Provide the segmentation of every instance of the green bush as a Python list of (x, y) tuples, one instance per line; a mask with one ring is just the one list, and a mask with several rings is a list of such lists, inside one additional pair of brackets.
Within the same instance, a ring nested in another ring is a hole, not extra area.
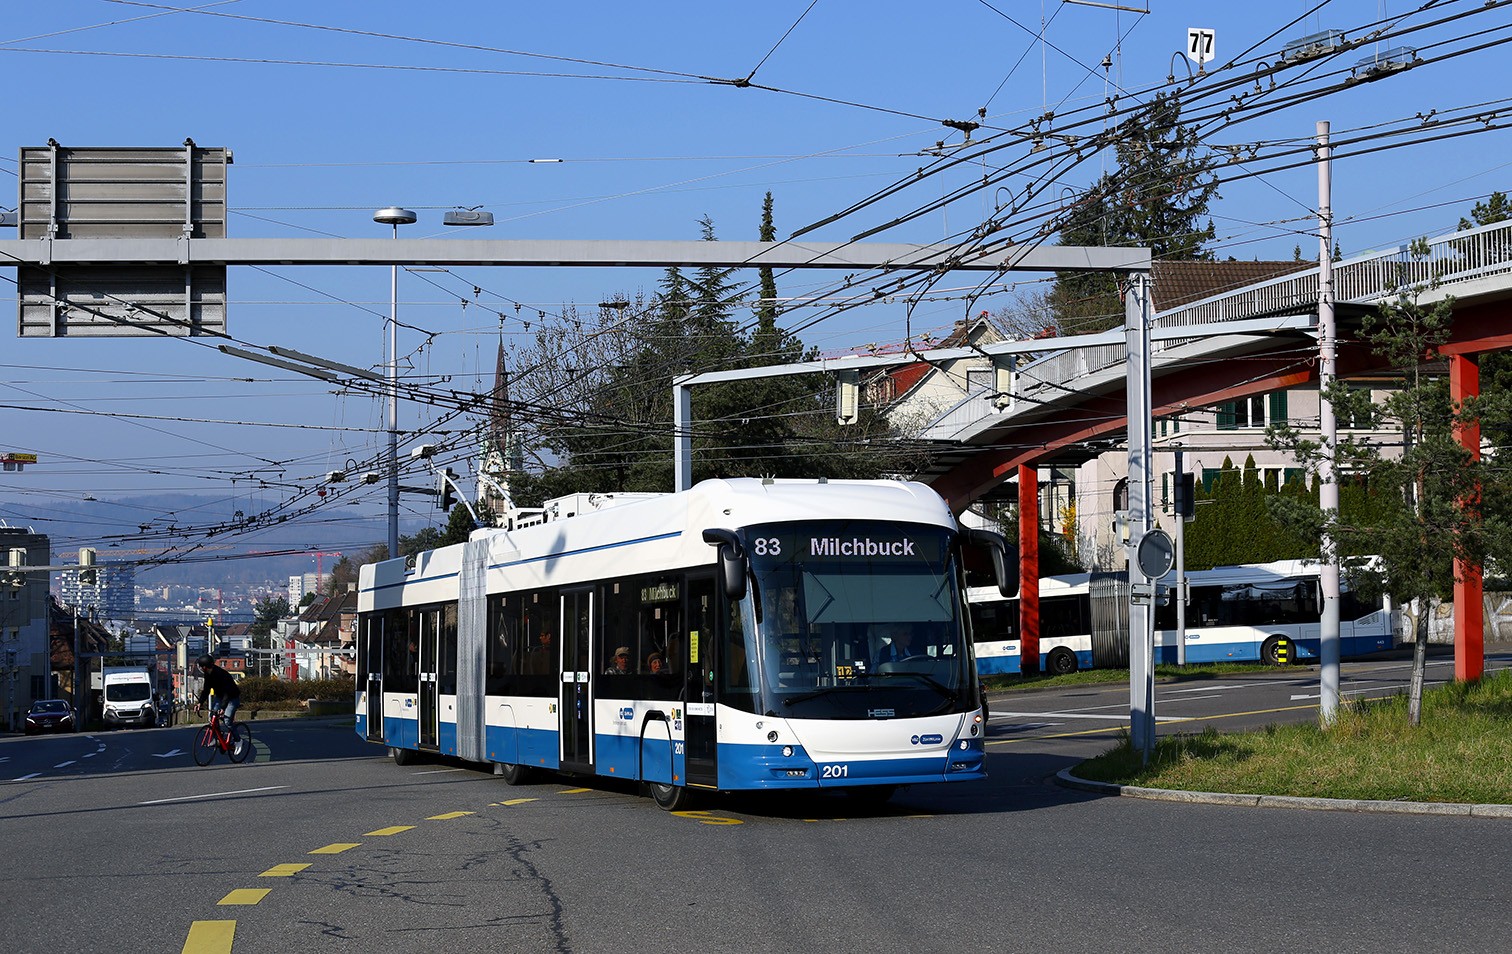
[(248, 677), (240, 683), (242, 706), (275, 706), (299, 703), (309, 699), (315, 699), (351, 702), (354, 697), (354, 682), (349, 678), (339, 678), (289, 681), (268, 677)]

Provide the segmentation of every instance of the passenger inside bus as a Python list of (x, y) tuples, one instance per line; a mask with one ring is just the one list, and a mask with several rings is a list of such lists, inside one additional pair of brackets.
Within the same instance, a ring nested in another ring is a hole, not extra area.
[(630, 651), (628, 646), (620, 646), (615, 651), (614, 655), (605, 671), (605, 675), (627, 675), (631, 673), (630, 662)]

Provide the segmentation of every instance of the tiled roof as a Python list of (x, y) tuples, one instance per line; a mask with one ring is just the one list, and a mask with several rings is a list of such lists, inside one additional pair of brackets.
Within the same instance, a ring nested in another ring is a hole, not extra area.
[(1152, 293), (1154, 310), (1158, 312), (1207, 298), (1228, 291), (1314, 267), (1318, 263), (1306, 261), (1155, 261), (1152, 270)]

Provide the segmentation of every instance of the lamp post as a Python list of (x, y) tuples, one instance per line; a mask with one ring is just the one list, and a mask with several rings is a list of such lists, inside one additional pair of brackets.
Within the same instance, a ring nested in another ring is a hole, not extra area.
[[(388, 361), (388, 436), (387, 459), (388, 481), (388, 531), (387, 535), (388, 557), (392, 559), (398, 555), (399, 490), (398, 457), (398, 378), (397, 355), (397, 279), (398, 265), (396, 261), (391, 267), (391, 304), (389, 320)], [(415, 223), (418, 217), (413, 211), (397, 207), (387, 207), (374, 212), (374, 222), (391, 225), (393, 238), (397, 240), (398, 225)]]

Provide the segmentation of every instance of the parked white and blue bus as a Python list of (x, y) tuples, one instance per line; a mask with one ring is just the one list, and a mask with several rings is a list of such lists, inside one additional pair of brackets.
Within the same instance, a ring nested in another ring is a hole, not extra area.
[[(1089, 594), (1089, 573), (1042, 577), (1039, 582), (1040, 634), (1040, 673), (1065, 674), (1093, 667), (1092, 624)], [(1018, 597), (1004, 598), (996, 588), (972, 587), (967, 591), (979, 671), (982, 675), (1017, 674), (1022, 670)]]
[[(1319, 565), (1296, 560), (1215, 568), (1187, 573), (1186, 662), (1254, 661), (1272, 664), (1319, 656), (1320, 608)], [(1087, 668), (1128, 666), (1127, 577), (1120, 574), (1083, 574), (1041, 579), (1041, 672), (1063, 674)], [(983, 674), (1020, 672), (1019, 610), (1017, 598), (1004, 598), (994, 590), (973, 587), (968, 594), (979, 666)], [(1341, 656), (1353, 657), (1390, 649), (1395, 644), (1395, 617), (1388, 601), (1363, 599), (1344, 585), (1340, 601)], [(1176, 608), (1172, 601), (1156, 608), (1155, 662), (1174, 664), (1177, 660)]]
[(579, 495), (554, 502), (508, 529), (474, 530), (469, 542), (362, 567), (359, 588), (357, 734), (387, 747), (400, 764), (426, 752), (490, 764), (512, 785), (536, 769), (641, 781), (664, 809), (677, 809), (697, 790), (839, 789), (885, 798), (896, 786), (984, 777), (982, 702), (964, 608), (962, 544), (987, 545), (1001, 581), (1007, 575), (1002, 538), (982, 531), (962, 530), (935, 491), (914, 482), (731, 479), (705, 481), (686, 492), (663, 495)]

